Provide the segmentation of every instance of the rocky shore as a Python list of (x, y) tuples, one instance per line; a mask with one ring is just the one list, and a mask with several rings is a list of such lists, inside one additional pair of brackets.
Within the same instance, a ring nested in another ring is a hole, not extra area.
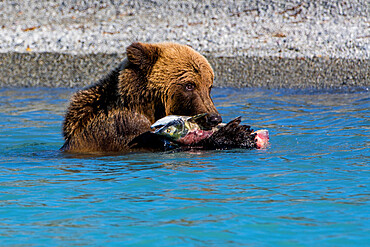
[(215, 71), (216, 77), (215, 86), (282, 88), (313, 88), (370, 87), (370, 38), (369, 3), (365, 0), (343, 1), (298, 1), (294, 0), (282, 1), (265, 0), (259, 1), (199, 1), (195, 0), (183, 1), (170, 0), (92, 1), (47, 1), (25, 0), (26, 1), (0, 1), (0, 87), (27, 86), (66, 87), (80, 87), (88, 85), (96, 81), (120, 62), (125, 55), (125, 48), (131, 43), (137, 41), (154, 43), (168, 41), (190, 45), (208, 58)]

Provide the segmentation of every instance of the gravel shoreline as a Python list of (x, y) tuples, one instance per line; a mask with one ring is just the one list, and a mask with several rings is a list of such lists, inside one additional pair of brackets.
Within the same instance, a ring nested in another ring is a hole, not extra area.
[(209, 59), (216, 73), (216, 86), (287, 88), (336, 88), (345, 86), (354, 87), (368, 87), (370, 75), (369, 69), (370, 51), (370, 5), (367, 0), (339, 1), (280, 1), (267, 0), (257, 1), (199, 1), (195, 0), (183, 1), (170, 0), (94, 1), (84, 1), (78, 4), (74, 0), (46, 1), (26, 0), (0, 2), (0, 72), (3, 76), (0, 80), (0, 87), (20, 86), (79, 87), (91, 84), (109, 71), (124, 57), (125, 48), (131, 43), (137, 41), (153, 43), (167, 41), (177, 42), (190, 45)]
[[(256, 57), (235, 56), (231, 57), (225, 57), (206, 55), (215, 72), (215, 87), (240, 87), (267, 88), (324, 89), (333, 88), (337, 89), (354, 88), (369, 90), (369, 74), (370, 60), (352, 59), (306, 58)], [(0, 74), (4, 75), (0, 79), (0, 87), (75, 87), (79, 88), (87, 86), (97, 81), (111, 70), (116, 67), (125, 56), (124, 54), (107, 54), (103, 53), (79, 55), (55, 53), (0, 53)], [(8, 61), (4, 65), (2, 61)]]

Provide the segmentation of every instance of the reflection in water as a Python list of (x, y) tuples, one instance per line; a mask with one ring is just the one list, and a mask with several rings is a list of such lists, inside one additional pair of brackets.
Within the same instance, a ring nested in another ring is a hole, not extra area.
[(46, 88), (40, 89), (33, 89), (16, 88), (12, 89), (0, 89), (0, 104), (6, 106), (1, 109), (1, 113), (6, 113), (10, 115), (20, 115), (27, 112), (48, 111), (54, 114), (64, 114), (68, 101), (72, 95), (75, 90), (69, 89), (50, 89)]
[(103, 245), (111, 244), (152, 245), (160, 242), (160, 246), (193, 245), (259, 245), (263, 242), (267, 245), (355, 245), (364, 246), (368, 243), (367, 231), (368, 227), (369, 189), (369, 93), (342, 93), (320, 92), (312, 93), (253, 90), (215, 89), (213, 98), (226, 122), (239, 115), (243, 116), (244, 123), (256, 128), (269, 128), (271, 135), (271, 146), (265, 150), (241, 150), (182, 152), (137, 153), (113, 155), (69, 154), (58, 151), (63, 142), (61, 134), (61, 124), (68, 99), (74, 90), (44, 89), (1, 89), (0, 95), (0, 126), (0, 214), (2, 243), (10, 245), (22, 243), (37, 245)]

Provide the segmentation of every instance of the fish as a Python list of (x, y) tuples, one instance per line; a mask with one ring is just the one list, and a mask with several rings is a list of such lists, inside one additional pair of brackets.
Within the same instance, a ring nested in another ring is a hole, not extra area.
[(239, 125), (242, 117), (238, 117), (234, 119), (227, 124), (221, 123), (214, 127), (209, 129), (202, 125), (204, 119), (207, 115), (207, 113), (191, 116), (183, 116), (171, 115), (160, 119), (151, 126), (153, 133), (159, 135), (172, 142), (179, 144), (191, 146), (202, 142), (201, 141), (211, 137), (216, 131), (223, 130), (212, 138), (211, 138), (204, 143), (207, 147), (215, 148), (242, 147), (244, 148), (250, 146), (246, 140), (250, 140), (255, 143), (253, 146), (258, 149), (264, 149), (268, 147), (269, 141), (269, 132), (265, 129), (254, 131), (249, 128), (250, 126)]
[(181, 116), (173, 115), (167, 116), (155, 122), (150, 128), (154, 129), (153, 133), (162, 136), (167, 139), (179, 144), (189, 145), (194, 144), (210, 136), (214, 133), (218, 127), (210, 129), (207, 128), (200, 123), (204, 122), (202, 119), (208, 115), (207, 113), (202, 113), (191, 117), (187, 116)]

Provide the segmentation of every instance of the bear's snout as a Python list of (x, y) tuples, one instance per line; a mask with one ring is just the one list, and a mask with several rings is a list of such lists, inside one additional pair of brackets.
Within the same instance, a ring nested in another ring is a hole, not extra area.
[(217, 113), (204, 113), (202, 114), (196, 115), (195, 118), (191, 119), (199, 125), (203, 127), (201, 128), (205, 130), (210, 130), (217, 125), (222, 122), (222, 117)]
[(222, 122), (222, 118), (220, 114), (212, 113), (213, 114), (209, 114), (207, 118), (207, 123), (211, 126), (213, 127), (217, 125)]

